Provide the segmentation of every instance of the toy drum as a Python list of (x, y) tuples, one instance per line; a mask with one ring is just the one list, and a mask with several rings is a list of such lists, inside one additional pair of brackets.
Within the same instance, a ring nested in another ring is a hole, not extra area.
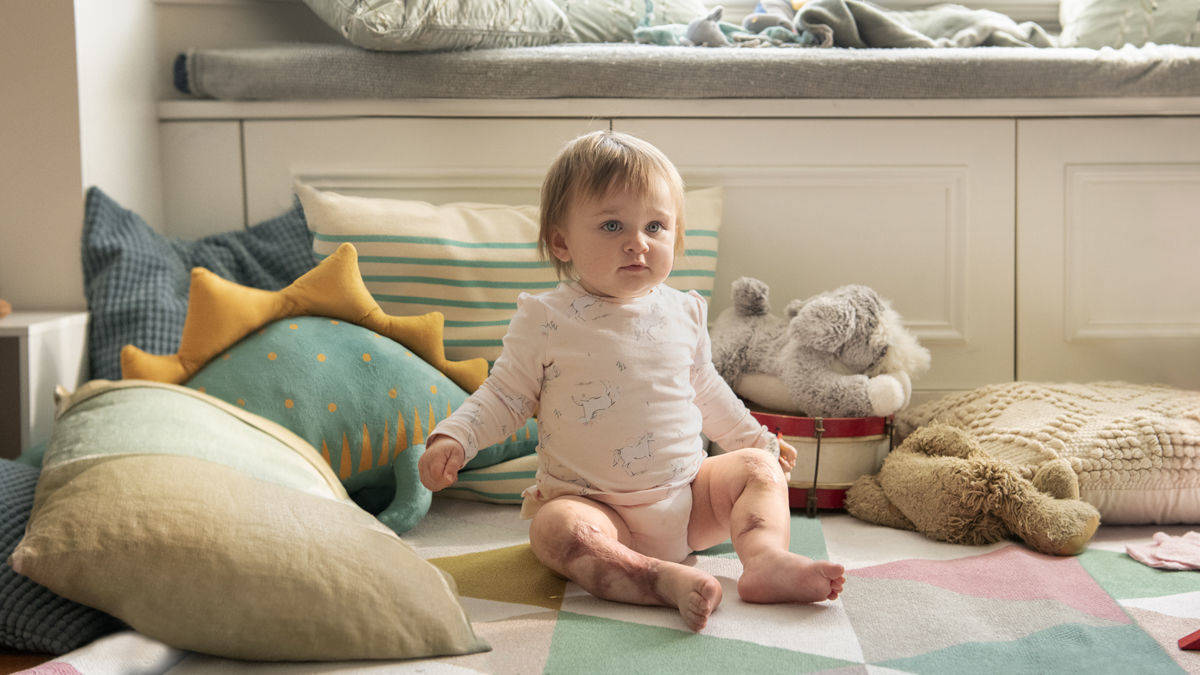
[(815, 516), (818, 509), (842, 509), (847, 488), (860, 476), (877, 472), (893, 444), (893, 426), (891, 417), (822, 418), (797, 416), (751, 409), (751, 414), (762, 424), (797, 449), (797, 461), (788, 479), (790, 507), (804, 507), (810, 517)]

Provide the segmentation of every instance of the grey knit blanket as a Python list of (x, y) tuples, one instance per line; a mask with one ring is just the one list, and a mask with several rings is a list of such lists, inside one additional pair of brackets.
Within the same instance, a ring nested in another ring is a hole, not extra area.
[(1200, 96), (1200, 48), (1152, 45), (1117, 49), (908, 48), (754, 49), (711, 49), (622, 43), (618, 44), (581, 44), (433, 53), (374, 52), (343, 45), (292, 44), (260, 48), (191, 50), (176, 60), (176, 87), (194, 97), (233, 100), (468, 98), (511, 99), (552, 98), (645, 98), (670, 99), (739, 98), (1004, 98)]

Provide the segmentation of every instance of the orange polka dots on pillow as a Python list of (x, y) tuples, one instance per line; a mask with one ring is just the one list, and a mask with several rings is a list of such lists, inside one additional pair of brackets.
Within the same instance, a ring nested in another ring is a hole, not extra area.
[[(399, 533), (409, 530), (424, 514), (432, 497), (417, 478), (416, 463), (424, 448), (425, 434), (466, 400), (467, 393), (441, 372), (400, 344), (355, 324), (318, 317), (290, 317), (267, 325), (263, 330), (252, 333), (196, 373), (186, 384), (281, 424), (316, 447), (358, 502)], [(532, 420), (505, 441), (481, 452), (466, 468), (481, 468), (533, 452), (537, 440), (536, 423)]]

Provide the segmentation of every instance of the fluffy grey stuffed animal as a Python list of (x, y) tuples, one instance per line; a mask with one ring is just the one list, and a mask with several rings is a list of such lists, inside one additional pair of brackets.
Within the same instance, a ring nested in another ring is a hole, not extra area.
[(691, 21), (686, 28), (685, 37), (680, 41), (686, 46), (695, 46), (714, 47), (729, 46), (730, 42), (721, 29), (719, 24), (723, 13), (723, 7), (718, 5), (707, 15)]
[(928, 369), (931, 356), (903, 326), (900, 317), (871, 287), (850, 285), (803, 300), (795, 300), (788, 304), (786, 319), (769, 314), (768, 285), (756, 279), (744, 276), (732, 284), (733, 306), (722, 312), (712, 327), (713, 361), (720, 375), (743, 397), (769, 408), (812, 416), (833, 417), (886, 416), (899, 411), (911, 396), (911, 379)]

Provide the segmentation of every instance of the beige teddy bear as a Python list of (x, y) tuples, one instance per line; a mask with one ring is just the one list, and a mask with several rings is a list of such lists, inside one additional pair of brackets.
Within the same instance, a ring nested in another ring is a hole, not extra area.
[(1078, 480), (1065, 459), (1050, 460), (1035, 468), (1022, 468), (988, 456), (962, 429), (944, 424), (933, 424), (918, 429), (886, 458), (878, 474), (860, 477), (847, 492), (844, 506), (851, 515), (866, 521), (897, 528), (915, 530), (937, 540), (965, 544), (984, 544), (1015, 536), (1039, 552), (1057, 555), (1073, 555), (1082, 552), (1099, 525), (1099, 513), (1094, 507), (1079, 499)]

